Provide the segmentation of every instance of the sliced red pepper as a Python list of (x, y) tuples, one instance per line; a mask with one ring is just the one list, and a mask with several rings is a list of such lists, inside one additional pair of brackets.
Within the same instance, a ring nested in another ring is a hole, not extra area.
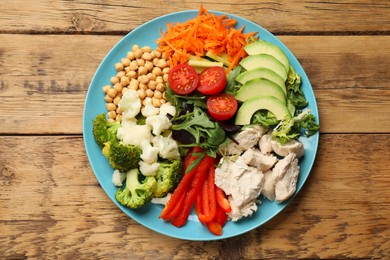
[(214, 182), (215, 176), (215, 167), (216, 166), (212, 165), (209, 170), (208, 174), (208, 178), (205, 182), (202, 194), (203, 201), (202, 199), (203, 213), (205, 214), (200, 215), (199, 218), (201, 222), (209, 222), (213, 220), (216, 214), (216, 206), (217, 202), (216, 201), (215, 186)]
[(219, 223), (215, 221), (210, 221), (212, 222), (207, 222), (206, 225), (209, 231), (213, 234), (218, 236), (222, 235), (222, 227), (220, 223), (219, 225)]
[(185, 156), (183, 162), (183, 168), (185, 173), (186, 171), (186, 170), (190, 164), (198, 158), (198, 156), (197, 155), (193, 155), (195, 154), (204, 151), (204, 149), (198, 146), (194, 147), (193, 147), (191, 151)]
[[(160, 218), (165, 219), (163, 220), (167, 221), (173, 218), (172, 212), (179, 203), (182, 198), (184, 197), (186, 193), (189, 188), (193, 178), (196, 175), (198, 167), (202, 164), (200, 162), (199, 164), (192, 169), (192, 170), (185, 174), (179, 183), (177, 187), (173, 193), (171, 197), (165, 206), (160, 215)], [(191, 160), (193, 161), (197, 159), (197, 156), (192, 156)]]
[(223, 190), (217, 186), (216, 187), (216, 198), (217, 202), (222, 209), (226, 212), (231, 212), (231, 210), (232, 210), (229, 202)]
[(215, 219), (216, 223), (217, 222), (223, 227), (227, 221), (228, 217), (227, 213), (217, 204), (217, 209)]
[(181, 227), (186, 223), (191, 209), (193, 205), (196, 198), (201, 190), (203, 184), (207, 176), (208, 169), (214, 164), (214, 160), (211, 156), (206, 155), (198, 165), (196, 173), (193, 179), (185, 197), (183, 209), (177, 217), (171, 220), (171, 224), (177, 227)]

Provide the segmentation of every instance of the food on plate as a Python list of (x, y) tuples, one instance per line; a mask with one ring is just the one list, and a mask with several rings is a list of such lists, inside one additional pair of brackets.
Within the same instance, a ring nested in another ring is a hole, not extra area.
[(107, 112), (96, 116), (93, 123), (93, 133), (95, 140), (113, 168), (112, 183), (117, 186), (116, 199), (122, 205), (135, 210), (150, 202), (163, 204), (160, 219), (178, 227), (185, 225), (193, 208), (199, 222), (213, 234), (220, 236), (227, 221), (237, 221), (250, 216), (259, 209), (259, 203), (264, 199), (281, 203), (289, 199), (295, 192), (300, 170), (299, 162), (304, 156), (304, 145), (299, 139), (300, 135), (311, 136), (320, 129), (310, 109), (306, 109), (308, 104), (301, 87), (301, 78), (291, 65), (284, 51), (276, 45), (257, 38), (256, 32), (244, 33), (244, 28), (235, 28), (236, 21), (225, 15), (214, 15), (202, 7), (197, 16), (183, 23), (167, 24), (167, 30), (156, 40), (158, 47), (154, 50), (147, 46), (141, 47), (135, 44), (127, 56), (114, 65), (118, 73), (110, 79), (111, 84), (103, 87)]

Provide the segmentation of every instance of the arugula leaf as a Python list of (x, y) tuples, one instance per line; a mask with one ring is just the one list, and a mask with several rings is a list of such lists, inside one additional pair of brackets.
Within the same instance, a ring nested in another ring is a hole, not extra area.
[(239, 74), (241, 74), (243, 70), (243, 67), (239, 65), (232, 70), (228, 73), (227, 78), (227, 84), (225, 88), (224, 93), (229, 93), (227, 94), (235, 95), (236, 93), (240, 88), (242, 84), (239, 83), (235, 81), (235, 80)]

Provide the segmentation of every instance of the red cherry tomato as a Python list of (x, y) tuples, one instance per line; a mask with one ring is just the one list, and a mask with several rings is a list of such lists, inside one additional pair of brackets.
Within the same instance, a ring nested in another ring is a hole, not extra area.
[(210, 115), (216, 120), (222, 121), (232, 118), (235, 113), (238, 107), (237, 101), (232, 95), (228, 94), (217, 94), (219, 95), (214, 95), (209, 97), (207, 100), (207, 108)]
[(226, 75), (224, 69), (220, 67), (212, 67), (202, 71), (199, 77), (199, 85), (197, 89), (199, 92), (205, 95), (212, 95), (217, 94), (223, 91), (226, 85), (227, 79), (226, 80)]
[(172, 90), (176, 93), (181, 95), (185, 95), (190, 93), (196, 89), (198, 85), (199, 81), (199, 77), (195, 69), (189, 65), (187, 64), (179, 64), (170, 69), (168, 76), (168, 82)]

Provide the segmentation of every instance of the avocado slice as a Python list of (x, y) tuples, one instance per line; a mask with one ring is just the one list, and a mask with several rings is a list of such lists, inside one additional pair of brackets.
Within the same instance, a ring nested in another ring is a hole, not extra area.
[(258, 67), (260, 68), (253, 69), (242, 73), (237, 76), (236, 81), (242, 84), (244, 84), (248, 81), (255, 78), (263, 78), (271, 81), (275, 83), (281, 88), (285, 95), (287, 95), (287, 91), (286, 88), (285, 83), (281, 77), (273, 71), (267, 68), (266, 68)]
[(243, 59), (240, 63), (241, 66), (248, 71), (254, 69), (261, 67), (264, 67), (269, 69), (273, 71), (280, 76), (283, 80), (285, 82), (287, 78), (287, 73), (288, 73), (282, 63), (276, 59), (276, 58), (268, 54), (257, 54), (255, 55), (250, 55)]
[(256, 78), (248, 81), (239, 89), (235, 96), (235, 98), (239, 101), (244, 102), (247, 100), (256, 96), (272, 96), (278, 99), (284, 104), (286, 104), (286, 97), (284, 93), (278, 85), (271, 81), (266, 79), (260, 78)]
[(251, 123), (251, 119), (253, 115), (256, 111), (264, 109), (269, 111), (273, 113), (278, 120), (282, 120), (285, 118), (291, 118), (291, 115), (286, 105), (276, 98), (271, 96), (261, 97), (263, 96), (258, 96), (252, 98), (245, 101), (238, 110), (235, 121), (235, 125), (247, 125)]
[(282, 49), (275, 45), (269, 42), (263, 41), (265, 40), (259, 40), (261, 41), (256, 41), (245, 46), (244, 49), (248, 54), (249, 55), (264, 54), (268, 54), (274, 57), (282, 63), (285, 68), (286, 71), (288, 72), (290, 64), (287, 56), (283, 51)]

